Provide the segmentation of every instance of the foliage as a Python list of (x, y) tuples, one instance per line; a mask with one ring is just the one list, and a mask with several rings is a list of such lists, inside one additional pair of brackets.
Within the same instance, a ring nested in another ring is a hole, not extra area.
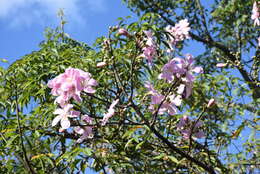
[[(256, 136), (259, 129), (259, 88), (259, 48), (256, 43), (257, 32), (260, 28), (255, 29), (250, 21), (252, 2), (239, 0), (233, 1), (220, 1), (216, 0), (210, 8), (206, 8), (197, 0), (164, 0), (127, 0), (128, 6), (141, 15), (139, 21), (128, 24), (122, 18), (117, 27), (111, 27), (107, 37), (99, 37), (92, 47), (71, 38), (61, 29), (46, 31), (46, 39), (40, 45), (40, 49), (24, 56), (6, 69), (0, 68), (0, 114), (1, 118), (0, 139), (1, 173), (68, 173), (85, 172), (87, 167), (105, 173), (215, 173), (231, 173), (256, 172), (259, 167), (259, 140)], [(79, 137), (71, 128), (60, 132), (58, 126), (52, 127), (51, 123), (55, 116), (53, 112), (58, 106), (54, 102), (55, 98), (51, 94), (51, 90), (47, 85), (50, 80), (62, 73), (69, 67), (77, 68), (90, 73), (98, 83), (95, 94), (81, 93), (82, 102), (71, 100), (74, 109), (93, 118), (93, 129), (94, 137), (85, 140), (81, 143), (76, 142)], [(153, 83), (155, 89), (162, 93), (176, 92), (176, 86), (158, 78), (164, 65), (175, 56), (180, 57), (187, 46), (185, 43), (196, 44), (201, 42), (202, 52), (195, 58), (198, 65), (203, 67), (204, 73), (199, 75), (194, 82), (192, 95), (182, 101), (176, 114), (165, 114), (152, 113), (150, 109), (150, 95), (145, 85), (146, 80)], [(192, 41), (178, 42), (171, 54), (165, 51), (171, 47), (166, 40), (171, 36), (163, 29), (168, 25), (174, 26), (179, 20), (187, 18), (191, 27), (190, 36)], [(181, 132), (177, 129), (180, 118), (185, 115), (204, 123), (201, 129), (205, 132), (205, 137), (201, 139), (183, 139)], [(143, 50), (147, 36), (144, 31), (150, 31), (154, 33), (153, 39), (157, 46), (156, 55), (151, 62), (142, 56)], [(115, 106), (115, 113), (105, 126), (101, 126), (101, 121), (114, 99), (120, 99), (119, 104)], [(224, 62), (228, 64), (225, 68), (219, 69), (215, 67), (218, 62)], [(207, 107), (208, 102), (211, 98), (215, 98), (215, 105)], [(118, 34), (119, 28), (124, 28), (129, 34)], [(105, 66), (97, 67), (99, 62), (105, 62)]]

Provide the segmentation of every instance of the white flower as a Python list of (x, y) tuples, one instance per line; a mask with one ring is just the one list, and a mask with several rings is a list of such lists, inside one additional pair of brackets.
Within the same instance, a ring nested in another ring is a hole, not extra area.
[(68, 104), (66, 105), (65, 105), (63, 109), (59, 108), (54, 111), (53, 114), (57, 115), (59, 115), (55, 117), (52, 123), (52, 127), (53, 126), (57, 125), (58, 122), (60, 122), (61, 126), (62, 129), (66, 129), (70, 127), (70, 122), (68, 118), (70, 117), (71, 118), (77, 117), (81, 114), (79, 113), (81, 112), (75, 111), (72, 110), (73, 106), (72, 104)]

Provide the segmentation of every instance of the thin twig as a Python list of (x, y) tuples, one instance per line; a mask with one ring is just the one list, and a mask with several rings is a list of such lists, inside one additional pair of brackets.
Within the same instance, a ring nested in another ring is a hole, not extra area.
[(16, 89), (15, 103), (16, 107), (16, 114), (18, 126), (19, 133), (21, 144), (22, 149), (24, 158), (25, 160), (26, 165), (29, 170), (30, 173), (32, 174), (36, 174), (30, 163), (29, 159), (28, 159), (26, 150), (24, 146), (23, 139), (23, 135), (21, 127), (19, 111), (18, 99), (17, 88)]

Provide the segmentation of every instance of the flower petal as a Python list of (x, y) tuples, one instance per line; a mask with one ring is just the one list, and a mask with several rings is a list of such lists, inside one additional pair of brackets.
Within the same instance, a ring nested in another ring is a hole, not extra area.
[(84, 133), (84, 129), (82, 129), (82, 128), (78, 126), (74, 128), (74, 131), (78, 134), (83, 134)]
[(194, 67), (196, 68), (192, 69), (193, 72), (198, 73), (203, 73), (203, 68), (201, 67)]
[(52, 126), (58, 125), (56, 124), (61, 120), (62, 116), (59, 115), (55, 117), (52, 122)]
[(68, 118), (62, 118), (60, 123), (61, 123), (62, 130), (63, 129), (68, 129), (70, 126), (70, 120), (69, 122)]
[(65, 112), (61, 109), (60, 108), (56, 109), (53, 113), (53, 114), (58, 115), (60, 115), (64, 113)]

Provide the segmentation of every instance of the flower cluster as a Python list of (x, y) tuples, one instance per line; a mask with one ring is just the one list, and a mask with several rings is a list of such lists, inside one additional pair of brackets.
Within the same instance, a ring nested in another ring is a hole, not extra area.
[(259, 10), (257, 2), (254, 2), (252, 12), (251, 19), (254, 20), (254, 26), (260, 26), (260, 19), (259, 21), (260, 15), (260, 10)]
[(153, 33), (150, 31), (144, 31), (144, 32), (146, 36), (146, 41), (145, 46), (141, 49), (143, 50), (143, 54), (141, 56), (146, 58), (150, 64), (152, 63), (152, 59), (156, 56), (156, 49), (157, 47), (153, 37)]
[[(148, 94), (151, 95), (151, 103), (149, 107), (149, 110), (154, 111), (156, 111), (155, 105), (159, 105), (158, 114), (161, 115), (166, 112), (171, 115), (172, 115), (176, 114), (177, 110), (176, 106), (179, 106), (181, 103), (181, 98), (177, 96), (176, 97), (173, 95), (167, 97), (161, 94), (156, 90), (155, 90), (153, 86), (149, 82), (145, 84), (145, 86), (148, 90), (149, 91)], [(168, 98), (169, 100), (167, 101), (166, 99)]]
[[(48, 82), (48, 87), (52, 89), (51, 94), (57, 97), (54, 102), (59, 104), (61, 108), (57, 108), (54, 112), (55, 115), (57, 115), (52, 122), (52, 126), (57, 125), (60, 121), (61, 128), (60, 130), (61, 132), (69, 128), (71, 124), (69, 118), (78, 118), (82, 114), (78, 111), (73, 110), (73, 106), (70, 102), (71, 98), (78, 102), (82, 102), (81, 95), (80, 97), (82, 91), (89, 93), (95, 93), (94, 86), (97, 86), (97, 81), (92, 78), (90, 73), (82, 71), (83, 70), (72, 68), (68, 68), (64, 72)], [(88, 126), (83, 127), (77, 127), (74, 129), (77, 134), (83, 134), (77, 142), (82, 142), (87, 137), (91, 137), (92, 133), (92, 127)], [(91, 123), (92, 121), (89, 116), (83, 115), (81, 119), (87, 123)]]
[[(81, 136), (77, 141), (77, 143), (81, 143), (83, 141), (88, 138), (93, 138), (93, 134), (92, 132), (93, 126), (84, 126), (82, 127), (78, 126), (74, 128), (74, 130), (76, 133), (81, 135)], [(92, 118), (87, 115), (83, 115), (81, 118), (82, 121), (88, 124), (92, 124), (93, 122)]]
[[(48, 87), (52, 89), (51, 94), (57, 97), (54, 102), (59, 104), (61, 108), (57, 108), (54, 112), (55, 115), (57, 115), (52, 122), (52, 126), (56, 126), (60, 122), (61, 127), (60, 132), (62, 132), (66, 129), (70, 128), (71, 124), (69, 118), (79, 118), (81, 112), (73, 110), (73, 106), (70, 102), (71, 98), (78, 102), (82, 102), (81, 96), (81, 92), (83, 91), (91, 94), (95, 93), (95, 89), (93, 87), (98, 84), (92, 77), (90, 73), (82, 71), (83, 70), (72, 68), (67, 68), (69, 69), (64, 70), (66, 71), (48, 82)], [(85, 139), (93, 137), (92, 128), (93, 130), (93, 122), (92, 118), (87, 115), (82, 115), (79, 123), (84, 123), (79, 126), (74, 127), (74, 132), (82, 136), (76, 141), (79, 143), (83, 142)], [(114, 106), (119, 102), (119, 98), (118, 100), (113, 101), (108, 111), (104, 116), (101, 124), (104, 125), (107, 123), (108, 119), (114, 115), (115, 111)], [(105, 66), (103, 62), (101, 66)]]
[(178, 88), (178, 93), (181, 94), (183, 94), (187, 99), (191, 94), (192, 88), (195, 77), (193, 74), (194, 73), (202, 73), (203, 71), (204, 70), (200, 67), (194, 66), (194, 60), (192, 55), (190, 54), (186, 54), (185, 59), (176, 57), (171, 60), (166, 64), (163, 66), (162, 71), (158, 78), (160, 79), (164, 79), (169, 83), (173, 82), (176, 79), (181, 79), (181, 83)]
[(183, 19), (185, 20), (180, 20), (174, 27), (170, 26), (167, 26), (165, 30), (170, 34), (169, 40), (169, 44), (171, 47), (176, 45), (178, 43), (176, 42), (182, 41), (189, 38), (189, 33), (190, 29), (189, 24), (187, 19)]
[(194, 66), (194, 61), (192, 55), (188, 54), (187, 54), (185, 58), (186, 59), (179, 58), (175, 58), (169, 61), (168, 63), (163, 66), (162, 71), (158, 78), (161, 79), (165, 79), (167, 83), (172, 83), (175, 79), (179, 79), (180, 83), (177, 88), (176, 93), (168, 96), (165, 96), (161, 94), (156, 90), (154, 88), (150, 83), (146, 83), (145, 86), (148, 90), (150, 95), (151, 95), (151, 104), (149, 108), (149, 109), (154, 110), (154, 105), (156, 105), (160, 104), (162, 106), (160, 106), (158, 114), (162, 114), (167, 111), (170, 115), (172, 115), (176, 113), (176, 106), (180, 106), (182, 101), (182, 97), (188, 98), (191, 95), (192, 91), (193, 81), (195, 80), (195, 76), (193, 75), (194, 71), (196, 73), (203, 73), (203, 68)]
[(97, 86), (97, 81), (92, 78), (90, 73), (82, 71), (83, 70), (72, 68), (67, 68), (63, 74), (61, 74), (48, 82), (48, 87), (52, 89), (51, 94), (55, 96), (58, 96), (55, 101), (55, 103), (58, 103), (61, 107), (65, 107), (69, 102), (70, 99), (72, 98), (78, 102), (81, 102), (82, 100), (80, 96), (81, 91), (83, 91), (87, 93), (95, 93), (95, 91), (92, 86)]
[(191, 137), (194, 138), (201, 138), (205, 136), (204, 132), (200, 129), (203, 123), (200, 121), (194, 121), (190, 120), (188, 116), (183, 116), (180, 120), (178, 124), (177, 125), (177, 129), (183, 136), (183, 138), (188, 139)]
[[(157, 77), (160, 79), (164, 79), (168, 83), (172, 84), (176, 84), (174, 92), (170, 92), (169, 94), (165, 95), (159, 93), (149, 82), (144, 85), (148, 90), (148, 94), (151, 95), (151, 102), (149, 108), (152, 112), (158, 112), (159, 115), (164, 114), (166, 111), (170, 115), (174, 115), (177, 111), (177, 107), (181, 105), (183, 98), (187, 98), (191, 95), (192, 91), (193, 83), (195, 79), (194, 73), (202, 73), (203, 69), (194, 65), (194, 60), (191, 54), (186, 54), (185, 58), (177, 58), (179, 57), (174, 58), (164, 65), (162, 69), (162, 73)], [(184, 129), (184, 125), (188, 124), (189, 118), (185, 117), (180, 120), (179, 126), (178, 126), (184, 137), (184, 138), (188, 138), (192, 130)], [(194, 136), (198, 138), (202, 137), (203, 133), (202, 131), (196, 132), (201, 125), (201, 121), (194, 126)], [(158, 106), (158, 109), (155, 107)]]

